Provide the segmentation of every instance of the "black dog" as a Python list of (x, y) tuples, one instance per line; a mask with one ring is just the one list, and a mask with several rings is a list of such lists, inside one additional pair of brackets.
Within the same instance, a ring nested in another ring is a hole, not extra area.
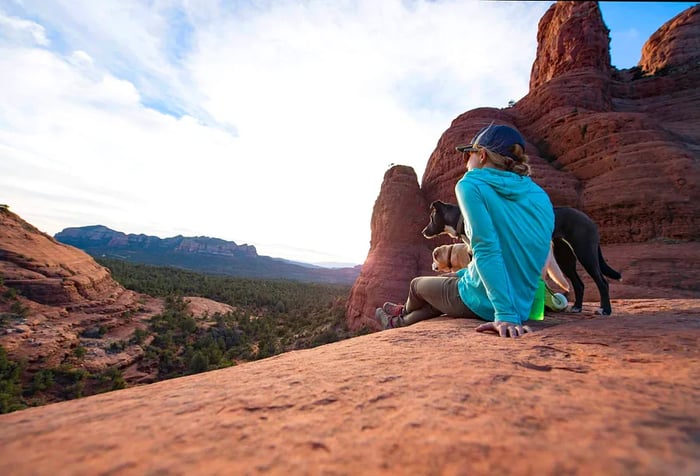
[[(621, 274), (610, 267), (604, 260), (600, 246), (600, 239), (597, 226), (585, 213), (570, 207), (554, 207), (555, 225), (552, 237), (554, 257), (564, 273), (571, 282), (574, 290), (575, 302), (571, 309), (572, 312), (581, 312), (585, 286), (576, 271), (576, 260), (580, 261), (582, 265), (597, 285), (601, 300), (601, 308), (597, 313), (605, 315), (611, 315), (611, 308), (608, 283), (604, 276), (617, 280), (621, 279)], [(421, 231), (426, 238), (433, 238), (441, 234), (446, 234), (470, 244), (465, 234), (463, 217), (458, 206), (440, 201), (433, 201), (430, 206), (431, 212), (429, 224)]]

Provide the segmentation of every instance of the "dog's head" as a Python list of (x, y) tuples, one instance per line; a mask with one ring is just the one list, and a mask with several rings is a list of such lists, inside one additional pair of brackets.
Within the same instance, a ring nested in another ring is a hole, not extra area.
[(449, 245), (443, 245), (435, 248), (432, 253), (433, 262), (432, 263), (432, 270), (436, 272), (441, 272), (443, 273), (451, 271), (448, 255), (449, 251)]
[(432, 268), (433, 271), (444, 273), (457, 271), (468, 266), (472, 259), (470, 247), (463, 243), (450, 244), (435, 247), (432, 254), (433, 259)]
[(438, 236), (442, 234), (448, 234), (454, 238), (459, 238), (459, 234), (457, 230), (459, 220), (461, 216), (461, 211), (457, 205), (451, 204), (437, 200), (430, 203), (430, 217), (428, 225), (422, 231), (423, 236), (430, 239)]

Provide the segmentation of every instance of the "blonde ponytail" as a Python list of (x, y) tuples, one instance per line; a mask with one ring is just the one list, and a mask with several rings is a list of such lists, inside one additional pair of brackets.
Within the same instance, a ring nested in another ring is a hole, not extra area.
[(528, 157), (525, 153), (523, 147), (519, 144), (515, 144), (511, 146), (511, 151), (517, 160), (494, 152), (484, 147), (481, 147), (486, 151), (489, 161), (497, 168), (503, 170), (510, 171), (522, 176), (529, 176), (531, 171)]

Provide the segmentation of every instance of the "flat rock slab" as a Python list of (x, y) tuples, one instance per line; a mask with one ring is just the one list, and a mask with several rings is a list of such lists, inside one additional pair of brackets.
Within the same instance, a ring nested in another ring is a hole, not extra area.
[(536, 332), (519, 339), (504, 339), (474, 331), (478, 321), (443, 317), (405, 328), (375, 333), (307, 350), (296, 351), (235, 367), (16, 412), (0, 416), (0, 475), (193, 474), (539, 474), (700, 475), (700, 299), (650, 300), (614, 301), (615, 316), (591, 318), (595, 303), (588, 303), (583, 314), (554, 314), (536, 325)]

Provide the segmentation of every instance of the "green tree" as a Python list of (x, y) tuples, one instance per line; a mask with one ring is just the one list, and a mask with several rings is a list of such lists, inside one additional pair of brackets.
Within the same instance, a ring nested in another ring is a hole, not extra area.
[(9, 359), (4, 348), (0, 345), (0, 413), (7, 413), (25, 408), (27, 407), (21, 396), (22, 389), (21, 382), (22, 365)]
[(42, 369), (35, 373), (32, 379), (31, 394), (35, 394), (36, 392), (45, 391), (51, 388), (55, 383), (52, 369)]
[(207, 371), (209, 367), (209, 359), (204, 353), (200, 351), (195, 351), (189, 364), (189, 369), (191, 373), (199, 373)]
[(126, 381), (124, 380), (122, 372), (117, 367), (113, 367), (106, 370), (101, 376), (100, 380), (108, 385), (106, 391), (110, 391), (115, 390), (126, 388)]

